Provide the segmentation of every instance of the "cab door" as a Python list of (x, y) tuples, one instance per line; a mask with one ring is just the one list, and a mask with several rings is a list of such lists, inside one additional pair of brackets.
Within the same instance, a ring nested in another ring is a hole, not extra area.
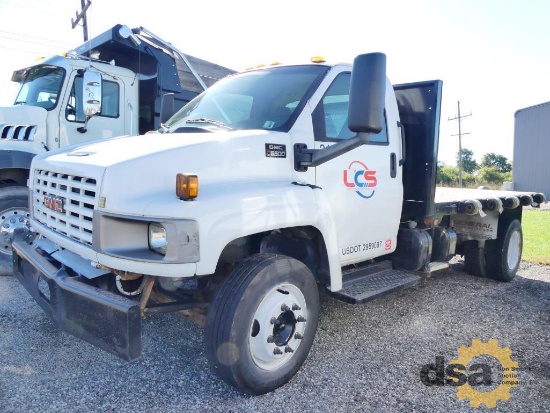
[(90, 119), (85, 126), (86, 117), (83, 110), (83, 76), (77, 71), (73, 71), (68, 90), (64, 103), (64, 110), (60, 110), (60, 127), (59, 146), (66, 146), (101, 139), (124, 135), (125, 131), (124, 95), (125, 87), (121, 77), (102, 79), (102, 99), (101, 112)]
[[(401, 157), (401, 138), (397, 122), (398, 118), (397, 107), (391, 86), (387, 81), (385, 119), (383, 130), (378, 135), (372, 135), (369, 144), (363, 145), (323, 164), (316, 168), (316, 183), (326, 194), (330, 203), (337, 234), (341, 264), (347, 265), (394, 252), (401, 213), (403, 191), (401, 167), (398, 162)], [(323, 97), (313, 111), (315, 147), (321, 149), (357, 135), (348, 129), (348, 108), (351, 72), (341, 72), (335, 76)]]

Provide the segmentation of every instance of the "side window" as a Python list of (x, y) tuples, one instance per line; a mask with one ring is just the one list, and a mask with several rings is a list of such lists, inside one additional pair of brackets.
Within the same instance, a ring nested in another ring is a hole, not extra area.
[(107, 81), (102, 81), (102, 101), (100, 116), (117, 118), (119, 114), (119, 87), (118, 83)]
[[(348, 109), (351, 72), (339, 74), (329, 88), (313, 112), (313, 122), (315, 139), (319, 141), (338, 141), (355, 137), (356, 133), (349, 130), (348, 125)], [(388, 140), (386, 123), (384, 120), (383, 129), (379, 134), (371, 135), (370, 144), (387, 144)]]
[[(82, 94), (83, 88), (83, 80), (82, 76), (77, 76), (74, 81), (66, 108), (66, 119), (73, 122), (85, 122), (86, 117), (83, 111), (83, 98)], [(102, 107), (99, 116), (116, 118), (119, 114), (119, 86), (116, 82), (106, 81), (102, 81)]]

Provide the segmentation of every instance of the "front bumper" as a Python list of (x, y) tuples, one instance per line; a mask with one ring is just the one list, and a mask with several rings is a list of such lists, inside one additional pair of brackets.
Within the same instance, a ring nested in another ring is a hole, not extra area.
[(63, 267), (57, 269), (48, 258), (47, 254), (21, 240), (13, 241), (13, 256), (14, 274), (21, 283), (40, 306), (53, 321), (58, 328), (128, 361), (141, 357), (141, 315), (139, 303), (115, 294), (84, 283), (76, 277), (72, 277)]

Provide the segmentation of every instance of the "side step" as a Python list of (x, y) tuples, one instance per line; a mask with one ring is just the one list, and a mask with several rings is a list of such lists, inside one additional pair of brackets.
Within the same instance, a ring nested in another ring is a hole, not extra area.
[(352, 304), (361, 304), (395, 291), (414, 285), (422, 278), (409, 272), (401, 270), (394, 270), (391, 266), (391, 261), (385, 261), (369, 266), (350, 270), (343, 273), (344, 280), (342, 289), (336, 292), (329, 293), (339, 300)]

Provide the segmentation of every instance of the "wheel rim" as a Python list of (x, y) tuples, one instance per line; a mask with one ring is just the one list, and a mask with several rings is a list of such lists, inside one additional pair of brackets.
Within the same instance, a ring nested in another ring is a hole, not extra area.
[(11, 247), (16, 229), (23, 229), (27, 231), (27, 241), (31, 242), (35, 239), (37, 234), (35, 233), (30, 224), (28, 209), (19, 207), (20, 208), (12, 208), (4, 210), (0, 216), (0, 253), (7, 255), (11, 255), (12, 251)]
[(508, 268), (513, 269), (518, 265), (521, 257), (521, 239), (519, 231), (514, 231), (511, 235), (508, 247), (507, 262)]
[(290, 360), (302, 342), (307, 322), (307, 308), (305, 298), (300, 289), (291, 284), (281, 284), (268, 292), (258, 306), (254, 314), (250, 331), (249, 340), (250, 353), (255, 364), (262, 369), (271, 371), (279, 368)]

